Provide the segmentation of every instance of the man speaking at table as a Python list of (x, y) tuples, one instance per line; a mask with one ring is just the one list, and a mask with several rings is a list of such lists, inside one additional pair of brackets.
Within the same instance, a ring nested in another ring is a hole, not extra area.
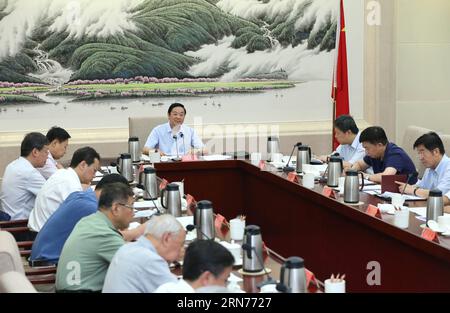
[(181, 156), (199, 151), (204, 151), (204, 146), (194, 129), (183, 124), (186, 114), (186, 110), (183, 104), (179, 103), (172, 103), (168, 110), (168, 122), (164, 124), (159, 125), (152, 130), (143, 148), (143, 153), (146, 154), (158, 150), (161, 155)]

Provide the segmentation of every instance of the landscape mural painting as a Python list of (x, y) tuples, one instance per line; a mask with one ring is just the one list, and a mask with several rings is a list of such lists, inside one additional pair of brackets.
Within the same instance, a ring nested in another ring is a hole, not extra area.
[(59, 124), (65, 127), (125, 127), (129, 115), (164, 115), (170, 102), (180, 101), (188, 105), (190, 115), (204, 116), (208, 122), (258, 121), (267, 120), (267, 109), (274, 113), (269, 116), (272, 120), (299, 120), (296, 108), (302, 106), (313, 111), (319, 105), (328, 106), (330, 97), (339, 1), (329, 0), (80, 0), (0, 0), (0, 109), (1, 131), (27, 128), (36, 125), (43, 127)]

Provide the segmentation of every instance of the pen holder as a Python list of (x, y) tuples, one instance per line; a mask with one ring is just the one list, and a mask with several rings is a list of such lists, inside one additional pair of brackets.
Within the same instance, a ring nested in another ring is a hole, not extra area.
[(345, 293), (346, 287), (346, 282), (345, 280), (341, 280), (333, 282), (331, 279), (327, 279), (326, 281), (325, 279), (325, 293)]

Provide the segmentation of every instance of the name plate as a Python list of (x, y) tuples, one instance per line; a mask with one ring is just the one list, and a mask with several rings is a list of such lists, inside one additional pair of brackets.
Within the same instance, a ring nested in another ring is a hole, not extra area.
[(264, 170), (265, 168), (265, 161), (264, 160), (260, 160), (259, 163), (259, 165), (258, 165), (260, 169), (260, 170)]
[(382, 219), (381, 212), (379, 208), (373, 205), (369, 205), (366, 210), (366, 214), (367, 214), (371, 216), (376, 217), (380, 219)]
[(425, 227), (422, 232), (421, 237), (427, 240), (434, 242), (439, 243), (438, 234), (429, 228)]
[(198, 161), (198, 158), (196, 154), (188, 154), (183, 156), (182, 157), (182, 162), (191, 161)]
[(296, 173), (297, 172), (290, 172), (289, 174), (288, 172), (287, 179), (288, 180), (291, 182), (295, 183), (299, 183), (298, 177)]
[(306, 288), (309, 288), (311, 283), (314, 283), (318, 288), (319, 286), (316, 280), (314, 273), (310, 271), (307, 269), (305, 269), (306, 277)]
[(331, 188), (327, 186), (326, 185), (323, 189), (322, 194), (323, 195), (330, 198), (334, 199), (338, 199), (337, 198), (335, 191)]

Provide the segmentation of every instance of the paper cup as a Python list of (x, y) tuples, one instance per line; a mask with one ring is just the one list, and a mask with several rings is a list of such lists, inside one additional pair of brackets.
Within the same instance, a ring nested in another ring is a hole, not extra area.
[(394, 215), (394, 225), (400, 228), (405, 229), (409, 227), (409, 209), (407, 208), (405, 208), (401, 210), (395, 210)]
[(236, 218), (231, 220), (230, 221), (230, 238), (233, 240), (235, 240), (242, 241), (244, 237), (245, 224), (246, 226), (245, 220), (241, 220), (241, 219)]
[(339, 282), (332, 282), (331, 279), (327, 279), (326, 281), (325, 279), (325, 293), (345, 293), (346, 288), (346, 284), (345, 280), (343, 280)]
[(181, 196), (182, 198), (185, 194), (184, 193), (184, 182), (173, 182), (173, 184), (175, 184), (179, 186), (180, 197)]
[(234, 243), (230, 243), (223, 241), (219, 243), (226, 248), (233, 256), (235, 261), (235, 265), (237, 265), (240, 263), (241, 263), (242, 256), (241, 255), (242, 249), (241, 245)]
[(311, 173), (307, 173), (303, 175), (302, 181), (302, 185), (306, 188), (310, 189), (314, 188), (314, 185), (315, 175)]

